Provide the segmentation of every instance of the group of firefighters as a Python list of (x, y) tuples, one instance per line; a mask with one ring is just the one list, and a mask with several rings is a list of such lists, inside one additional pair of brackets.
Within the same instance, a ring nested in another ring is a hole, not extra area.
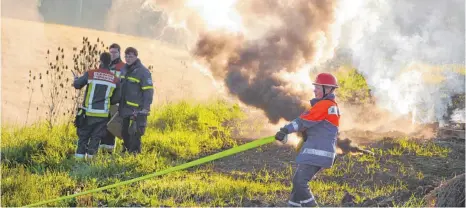
[(79, 77), (75, 76), (73, 86), (77, 89), (81, 89), (86, 86), (82, 105), (79, 109), (75, 120), (75, 124), (77, 128), (78, 143), (75, 155), (76, 158), (91, 158), (95, 156), (100, 148), (108, 152), (112, 152), (115, 147), (115, 137), (111, 132), (107, 130), (107, 124), (111, 118), (110, 105), (118, 105), (118, 115), (123, 119), (122, 126), (123, 152), (127, 152), (136, 154), (141, 152), (141, 138), (144, 134), (147, 123), (147, 119), (153, 99), (154, 92), (152, 78), (150, 71), (143, 65), (138, 57), (138, 51), (132, 47), (128, 47), (124, 52), (126, 64), (120, 59), (120, 45), (113, 43), (109, 48), (109, 52), (100, 53), (100, 64), (97, 69), (89, 70)]
[[(123, 119), (122, 126), (123, 151), (136, 154), (141, 152), (141, 137), (144, 133), (147, 123), (147, 119), (153, 99), (154, 90), (150, 71), (143, 65), (138, 57), (138, 51), (132, 47), (128, 47), (124, 52), (126, 64), (120, 59), (120, 46), (114, 43), (109, 48), (109, 52), (100, 53), (100, 66), (96, 69), (85, 72), (81, 77), (75, 77), (73, 85), (77, 90), (86, 86), (85, 96), (82, 107), (78, 111), (75, 122), (79, 138), (75, 158), (92, 158), (100, 149), (112, 152), (115, 147), (115, 136), (107, 130), (107, 124), (110, 118), (110, 105), (118, 105), (118, 114)], [(329, 168), (333, 165), (336, 155), (336, 145), (339, 126), (340, 112), (336, 102), (334, 91), (338, 88), (337, 79), (329, 73), (319, 73), (313, 84), (315, 97), (310, 102), (311, 108), (283, 127), (276, 133), (275, 139), (283, 143), (287, 143), (287, 135), (296, 132), (303, 132), (303, 142), (295, 161), (298, 165), (292, 180), (292, 190), (288, 205), (293, 206), (314, 206), (318, 205), (312, 193), (309, 189), (309, 182), (322, 168)]]

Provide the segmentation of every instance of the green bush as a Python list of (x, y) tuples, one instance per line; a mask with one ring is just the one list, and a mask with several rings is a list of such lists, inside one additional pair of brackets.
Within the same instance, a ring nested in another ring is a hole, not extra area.
[(340, 87), (337, 91), (338, 98), (340, 102), (351, 104), (362, 104), (370, 102), (371, 98), (370, 91), (369, 87), (363, 75), (357, 72), (357, 70), (353, 68), (346, 67), (336, 73), (336, 76), (339, 83)]
[(227, 135), (224, 136), (230, 136), (229, 133), (238, 123), (238, 119), (245, 118), (245, 116), (237, 104), (231, 106), (224, 101), (215, 101), (204, 105), (196, 104), (191, 104), (187, 101), (183, 101), (178, 103), (162, 106), (161, 109), (156, 109), (152, 116), (148, 119), (155, 124), (156, 129), (160, 129), (162, 132), (171, 131), (184, 131), (203, 132), (215, 130), (221, 131)]

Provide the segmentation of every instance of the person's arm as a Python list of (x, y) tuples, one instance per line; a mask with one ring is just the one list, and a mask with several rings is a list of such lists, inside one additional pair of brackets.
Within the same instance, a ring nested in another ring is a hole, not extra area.
[(322, 105), (316, 105), (309, 110), (298, 117), (288, 124), (283, 127), (287, 129), (288, 133), (301, 132), (321, 122), (326, 119), (328, 110), (325, 105), (321, 104)]
[(143, 98), (142, 109), (148, 112), (149, 110), (150, 112), (150, 107), (153, 101), (153, 93), (154, 95), (153, 83), (151, 73), (147, 70), (145, 70), (144, 75), (141, 81), (141, 87), (143, 94)]
[(285, 143), (287, 142), (287, 135), (291, 133), (298, 132), (302, 132), (327, 119), (330, 106), (324, 103), (318, 103), (313, 107), (309, 110), (302, 114), (291, 122), (283, 127), (276, 133), (275, 137), (276, 139)]
[(87, 85), (88, 81), (88, 72), (85, 72), (82, 77), (76, 78), (74, 79), (73, 86), (76, 89), (80, 89)]

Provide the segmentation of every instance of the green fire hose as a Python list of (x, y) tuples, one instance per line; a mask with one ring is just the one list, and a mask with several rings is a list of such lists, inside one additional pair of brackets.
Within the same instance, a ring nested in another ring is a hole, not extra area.
[(148, 179), (156, 176), (160, 176), (172, 172), (185, 169), (215, 160), (235, 154), (241, 152), (261, 146), (275, 141), (275, 137), (271, 136), (269, 137), (262, 138), (253, 141), (230, 149), (208, 156), (186, 163), (173, 167), (154, 173), (143, 176), (129, 180), (98, 188), (66, 196), (64, 196), (54, 199), (47, 200), (28, 205), (25, 206), (27, 207), (37, 206), (72, 198), (83, 195), (93, 193), (104, 190), (113, 188), (132, 183), (139, 181)]

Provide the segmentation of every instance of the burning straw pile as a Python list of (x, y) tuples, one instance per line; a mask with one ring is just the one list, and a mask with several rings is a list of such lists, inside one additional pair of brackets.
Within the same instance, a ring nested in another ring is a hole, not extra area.
[(431, 192), (426, 197), (427, 206), (444, 207), (465, 207), (465, 173), (457, 176), (449, 180), (442, 184)]

